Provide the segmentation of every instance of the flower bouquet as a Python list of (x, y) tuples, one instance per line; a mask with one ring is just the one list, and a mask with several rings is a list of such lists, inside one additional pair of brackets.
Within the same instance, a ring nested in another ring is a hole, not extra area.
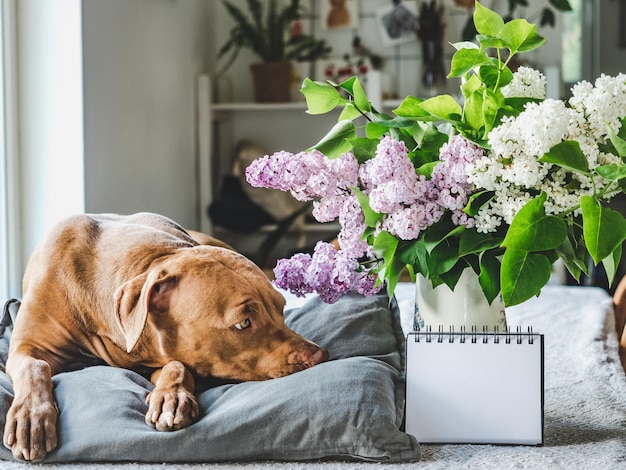
[(457, 42), (448, 77), (461, 77), (460, 96), (440, 95), (424, 100), (409, 95), (390, 116), (374, 109), (356, 77), (340, 83), (304, 81), (302, 88), (310, 114), (325, 113), (341, 107), (338, 123), (316, 145), (298, 154), (282, 152), (256, 160), (246, 171), (249, 184), (289, 191), (300, 201), (314, 201), (313, 215), (320, 223), (340, 219), (339, 250), (324, 242), (318, 243), (313, 255), (301, 254), (278, 261), (275, 271), (277, 285), (300, 295), (315, 291), (329, 303), (351, 289), (369, 295), (385, 285), (391, 294), (405, 269), (413, 278), (420, 273), (435, 286), (445, 284), (453, 289), (464, 269), (472, 269), (478, 276), (481, 288), (489, 303), (501, 293), (505, 306), (515, 305), (537, 295), (550, 278), (553, 264), (560, 258), (575, 279), (602, 263), (611, 282), (622, 254), (622, 243), (626, 238), (626, 219), (605, 205), (626, 186), (626, 75), (600, 77), (594, 85), (583, 81), (573, 87), (570, 102), (545, 99), (545, 77), (536, 70), (522, 67), (514, 73), (507, 67), (512, 58), (541, 46), (545, 41), (524, 18), (506, 22), (495, 12), (477, 3), (473, 17), (477, 33), (476, 42)]

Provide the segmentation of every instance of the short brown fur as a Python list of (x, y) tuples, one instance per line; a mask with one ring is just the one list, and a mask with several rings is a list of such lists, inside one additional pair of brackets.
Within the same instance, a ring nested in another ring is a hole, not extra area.
[(149, 370), (155, 388), (147, 397), (149, 408), (145, 421), (159, 430), (168, 431), (186, 427), (198, 418), (198, 404), (194, 394), (195, 378), (214, 377), (238, 380), (261, 380), (284, 376), (307, 368), (327, 359), (329, 353), (285, 327), (283, 316), (284, 300), (257, 266), (222, 242), (196, 232), (188, 232), (169, 219), (155, 214), (142, 213), (131, 216), (103, 215), (80, 215), (63, 221), (53, 229), (31, 257), (23, 280), (23, 298), (12, 336), (6, 370), (14, 384), (14, 400), (8, 412), (4, 434), (4, 443), (17, 459), (38, 461), (57, 446), (56, 423), (58, 411), (53, 395), (51, 377), (86, 355), (93, 355), (114, 366), (140, 371)]

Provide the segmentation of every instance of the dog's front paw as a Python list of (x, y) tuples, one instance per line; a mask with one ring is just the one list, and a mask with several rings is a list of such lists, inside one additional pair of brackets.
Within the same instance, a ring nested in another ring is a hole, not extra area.
[(12, 404), (7, 414), (3, 440), (5, 446), (11, 450), (14, 457), (19, 460), (34, 461), (42, 460), (47, 454), (56, 448), (57, 444), (56, 422), (58, 415), (58, 410), (51, 398), (43, 396), (35, 390), (22, 400), (16, 398)]
[(181, 429), (188, 426), (194, 422), (199, 414), (199, 410), (198, 403), (194, 395), (181, 385), (162, 389), (156, 388), (148, 395), (146, 400), (149, 406), (146, 416), (146, 423), (154, 427), (160, 431), (171, 431)]

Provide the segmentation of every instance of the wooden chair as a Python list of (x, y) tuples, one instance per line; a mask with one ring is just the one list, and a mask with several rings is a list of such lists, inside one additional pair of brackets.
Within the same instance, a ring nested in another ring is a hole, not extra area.
[(626, 372), (626, 291), (626, 275), (620, 281), (613, 296), (613, 300), (615, 317), (617, 334), (620, 343), (619, 346), (619, 353), (623, 368)]

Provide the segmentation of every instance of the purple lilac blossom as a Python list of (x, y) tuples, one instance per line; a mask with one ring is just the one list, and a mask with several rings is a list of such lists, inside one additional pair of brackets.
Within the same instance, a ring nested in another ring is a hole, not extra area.
[(347, 153), (339, 158), (331, 160), (319, 151), (314, 150), (309, 152), (301, 152), (297, 154), (281, 151), (263, 157), (254, 161), (246, 170), (247, 182), (253, 186), (290, 191), (295, 198), (302, 201), (309, 201), (314, 199), (339, 197), (352, 186), (356, 186), (358, 182), (358, 163), (353, 154)]
[(310, 254), (298, 253), (287, 259), (279, 259), (274, 269), (275, 283), (278, 287), (288, 290), (299, 297), (303, 297), (307, 294), (313, 292), (309, 285), (306, 282), (305, 275), (312, 261)]
[(363, 212), (356, 196), (352, 194), (346, 197), (339, 213), (339, 220), (341, 228), (337, 238), (342, 251), (351, 258), (358, 259), (364, 256), (372, 257), (373, 253), (372, 247), (368, 245), (367, 241), (361, 239), (366, 228), (365, 219)]
[(462, 211), (472, 191), (465, 169), (467, 165), (484, 156), (484, 150), (460, 136), (455, 136), (441, 148), (440, 161), (435, 167), (430, 180), (417, 174), (404, 143), (385, 137), (379, 143), (375, 157), (359, 165), (353, 154), (348, 153), (337, 159), (330, 160), (318, 151), (297, 153), (279, 152), (255, 161), (245, 172), (250, 185), (290, 191), (297, 199), (305, 201), (314, 200), (313, 216), (320, 222), (329, 222), (338, 218), (341, 226), (338, 238), (341, 249), (337, 251), (332, 245), (321, 241), (317, 244), (313, 255), (298, 254), (289, 259), (279, 260), (275, 269), (276, 285), (300, 296), (316, 291), (325, 302), (332, 303), (349, 290), (355, 290), (364, 295), (372, 295), (381, 290), (376, 274), (360, 266), (358, 259), (373, 256), (373, 249), (361, 238), (366, 228), (364, 215), (356, 196), (349, 188), (358, 187), (368, 196), (371, 209), (384, 214), (378, 230), (386, 230), (403, 240), (414, 240), (424, 230), (441, 219), (447, 209), (452, 212), (453, 223), (470, 227), (475, 222)]
[(288, 259), (279, 260), (274, 271), (276, 285), (301, 297), (310, 292), (316, 292), (325, 303), (333, 303), (344, 294), (354, 289), (364, 295), (372, 295), (380, 290), (380, 286), (375, 286), (376, 277), (366, 272), (359, 272), (358, 261), (340, 250), (336, 251), (331, 244), (324, 242), (318, 242), (312, 256), (304, 254), (297, 254)]

